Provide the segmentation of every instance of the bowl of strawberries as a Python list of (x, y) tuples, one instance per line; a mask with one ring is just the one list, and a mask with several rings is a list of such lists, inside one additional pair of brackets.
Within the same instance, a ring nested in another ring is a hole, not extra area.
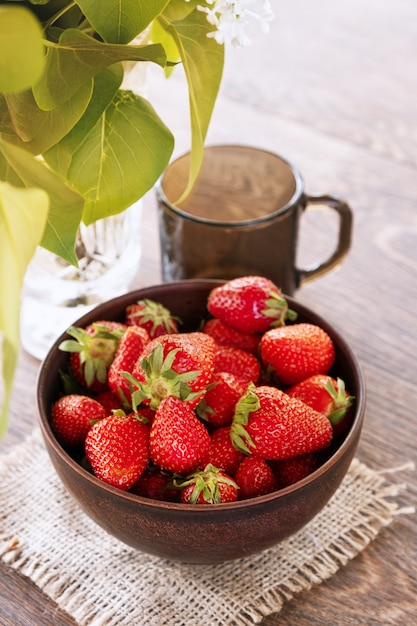
[(305, 526), (327, 504), (348, 471), (359, 441), (365, 409), (365, 383), (359, 363), (343, 336), (326, 320), (282, 292), (271, 280), (256, 275), (228, 280), (184, 280), (142, 288), (106, 302), (80, 319), (57, 340), (42, 363), (38, 379), (37, 399), (43, 440), (59, 478), (86, 514), (109, 533), (126, 544), (146, 553), (184, 562), (213, 564), (244, 557), (270, 548)]

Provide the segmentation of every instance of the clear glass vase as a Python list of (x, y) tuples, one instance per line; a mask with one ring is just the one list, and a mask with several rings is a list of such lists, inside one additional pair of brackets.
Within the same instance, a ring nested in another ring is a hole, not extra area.
[(39, 359), (43, 359), (54, 341), (76, 320), (101, 302), (125, 293), (129, 288), (138, 270), (141, 253), (140, 231), (142, 207), (142, 199), (118, 215), (100, 220), (90, 226), (80, 225), (76, 244), (76, 251), (79, 262), (78, 268), (68, 264), (59, 257), (39, 246), (26, 272), (22, 294), (20, 329), (22, 345), (27, 352)]

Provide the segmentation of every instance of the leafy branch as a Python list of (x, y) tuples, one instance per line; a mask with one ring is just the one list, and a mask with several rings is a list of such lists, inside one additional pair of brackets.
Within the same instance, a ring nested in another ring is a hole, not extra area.
[(76, 265), (75, 240), (80, 222), (87, 224), (123, 211), (151, 189), (169, 162), (174, 144), (173, 135), (146, 99), (121, 87), (127, 62), (157, 64), (168, 75), (179, 61), (185, 72), (189, 92), (192, 153), (188, 191), (192, 185), (201, 163), (205, 138), (220, 85), (224, 58), (224, 48), (206, 35), (213, 29), (197, 6), (205, 0), (148, 0), (142, 3), (135, 0), (76, 0), (31, 0), (22, 4), (11, 0), (0, 3), (0, 257), (2, 277), (0, 285), (0, 339), (2, 343), (5, 393), (0, 420), (0, 437), (8, 423), (6, 418), (19, 346), (19, 305), (21, 288), (26, 268), (37, 246), (41, 245), (71, 263)]

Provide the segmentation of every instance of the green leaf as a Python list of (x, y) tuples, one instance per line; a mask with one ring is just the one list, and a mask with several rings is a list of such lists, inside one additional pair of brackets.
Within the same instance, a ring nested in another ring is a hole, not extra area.
[(27, 188), (36, 187), (42, 189), (48, 193), (50, 201), (50, 208), (46, 225), (41, 242), (42, 246), (59, 255), (70, 263), (77, 264), (77, 259), (74, 251), (75, 239), (82, 214), (84, 198), (68, 186), (42, 162), (20, 148), (0, 139), (0, 180), (12, 182), (18, 186)]
[(165, 7), (170, 0), (148, 0), (144, 1), (132, 0), (98, 0), (77, 0), (77, 3), (93, 27), (101, 36), (105, 41), (113, 43), (127, 43), (134, 39), (139, 33), (143, 32), (150, 23)]
[(0, 437), (4, 434), (7, 424), (7, 415), (15, 368), (17, 361), (19, 345), (20, 293), (26, 268), (41, 238), (46, 222), (49, 205), (48, 195), (42, 189), (23, 189), (14, 187), (7, 183), (0, 182), (0, 266), (2, 270), (0, 285), (0, 348), (2, 348), (2, 368), (5, 390), (5, 395), (0, 414)]
[(161, 25), (157, 19), (153, 23), (150, 35), (151, 39), (154, 43), (160, 43), (164, 48), (167, 59), (167, 64), (165, 68), (165, 75), (167, 79), (170, 76), (175, 66), (180, 60), (180, 55), (178, 48), (172, 35), (169, 34)]
[(174, 39), (179, 51), (188, 83), (192, 138), (190, 172), (187, 186), (178, 202), (188, 194), (194, 182), (202, 163), (205, 139), (220, 86), (224, 63), (224, 47), (218, 44), (214, 39), (207, 36), (212, 28), (209, 24), (204, 13), (195, 9), (180, 20), (172, 18), (172, 6), (171, 10), (159, 18), (161, 24)]
[(40, 24), (28, 9), (18, 6), (0, 6), (0, 91), (6, 93), (18, 92), (30, 88), (40, 77), (44, 69), (45, 63), (44, 49)]
[(122, 61), (134, 61), (153, 62), (164, 67), (166, 62), (166, 55), (160, 44), (141, 46), (110, 44), (100, 42), (75, 28), (63, 31), (58, 44), (48, 42), (47, 62), (46, 69), (41, 79), (34, 87), (34, 93), (37, 103), (42, 109), (50, 110), (69, 99), (87, 82), (106, 67)]
[(129, 91), (119, 91), (113, 101), (89, 133), (80, 132), (77, 142), (79, 146), (73, 155), (67, 178), (86, 199), (86, 203), (83, 214), (83, 222), (90, 224), (98, 219), (121, 212), (142, 196), (152, 187), (167, 165), (173, 150), (174, 141), (173, 136), (147, 101)]
[(79, 146), (98, 121), (115, 96), (121, 84), (123, 77), (123, 69), (119, 63), (100, 72), (94, 79), (94, 87), (92, 95), (86, 111), (82, 117), (75, 126), (61, 141), (57, 143), (50, 149), (43, 153), (44, 158), (51, 167), (64, 178), (66, 178), (73, 156)]
[(8, 139), (13, 143), (27, 150), (35, 155), (43, 153), (66, 135), (82, 116), (91, 98), (93, 81), (84, 84), (73, 97), (49, 111), (44, 111), (37, 106), (32, 91), (26, 91), (19, 94), (6, 96), (6, 100), (15, 133)]

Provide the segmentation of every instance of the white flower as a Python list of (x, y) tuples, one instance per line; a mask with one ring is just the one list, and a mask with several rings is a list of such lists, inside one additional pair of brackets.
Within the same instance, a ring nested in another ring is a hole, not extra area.
[[(207, 35), (213, 37), (219, 44), (228, 43), (239, 46), (247, 46), (251, 43), (245, 32), (245, 28), (252, 19), (257, 20), (264, 32), (269, 32), (269, 22), (275, 17), (272, 9), (270, 0), (206, 0), (205, 6), (199, 4), (198, 9), (207, 14), (207, 20), (217, 29)], [(251, 10), (250, 5), (257, 5), (257, 11)]]

